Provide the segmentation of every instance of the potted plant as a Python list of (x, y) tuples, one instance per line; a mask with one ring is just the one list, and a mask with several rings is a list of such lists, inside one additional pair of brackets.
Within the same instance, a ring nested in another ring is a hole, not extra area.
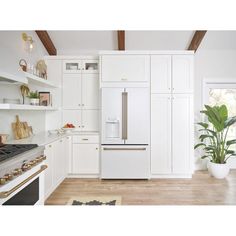
[(39, 95), (38, 91), (30, 91), (28, 97), (30, 100), (30, 105), (39, 105)]
[(203, 147), (204, 155), (200, 158), (203, 159), (207, 158), (211, 161), (208, 164), (208, 169), (211, 175), (212, 175), (216, 178), (220, 179), (225, 178), (228, 174), (230, 169), (227, 160), (231, 157), (236, 156), (235, 150), (230, 149), (231, 145), (236, 144), (236, 139), (230, 140), (227, 139), (229, 129), (236, 121), (236, 116), (232, 117), (228, 117), (228, 111), (225, 105), (210, 107), (212, 106), (205, 105), (206, 110), (200, 111), (208, 118), (208, 123), (202, 122), (196, 123), (202, 127), (198, 130), (201, 134), (199, 137), (200, 143), (196, 144), (194, 148)]

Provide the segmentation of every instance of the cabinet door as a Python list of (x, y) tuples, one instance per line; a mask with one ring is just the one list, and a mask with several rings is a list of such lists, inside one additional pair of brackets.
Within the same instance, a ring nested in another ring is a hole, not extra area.
[(56, 186), (60, 184), (61, 182), (65, 177), (65, 161), (64, 156), (65, 158), (65, 152), (63, 139), (59, 139), (61, 140), (56, 141), (52, 144), (54, 145), (53, 151), (54, 149), (53, 158), (53, 169), (54, 167), (53, 176), (53, 180), (54, 186)]
[(105, 55), (101, 57), (102, 59), (101, 65), (102, 81), (105, 82), (148, 82), (149, 76), (149, 56), (139, 55)]
[(152, 126), (151, 133), (151, 174), (170, 174), (172, 170), (171, 169), (171, 95), (165, 94), (159, 95), (156, 94), (151, 96), (151, 128)]
[(81, 73), (82, 65), (82, 61), (80, 60), (64, 60), (63, 63), (63, 73)]
[(62, 89), (63, 103), (63, 108), (66, 109), (80, 109), (81, 107), (81, 74), (64, 74), (63, 77), (63, 85)]
[(152, 56), (151, 57), (151, 93), (170, 93), (171, 91), (171, 56), (161, 55), (154, 55)]
[(85, 109), (98, 109), (99, 107), (99, 81), (98, 74), (83, 74), (82, 77), (82, 108)]
[(98, 73), (98, 60), (94, 60), (86, 59), (88, 60), (83, 60), (82, 63), (82, 73), (85, 74), (83, 73), (87, 74), (91, 74)]
[(191, 163), (193, 156), (193, 108), (192, 95), (184, 94), (180, 94), (178, 95), (174, 95), (172, 101), (172, 150), (173, 172), (175, 174), (187, 174), (191, 173), (192, 164)]
[(99, 131), (99, 111), (97, 110), (83, 110), (82, 113), (82, 131)]
[(53, 168), (54, 170), (53, 161), (53, 145), (51, 144), (49, 144), (45, 146), (45, 148), (44, 153), (46, 157), (45, 163), (48, 167), (45, 171), (45, 195), (45, 199), (50, 195), (53, 190)]
[(64, 154), (65, 162), (65, 175), (66, 177), (68, 173), (72, 173), (72, 138), (73, 137), (69, 136), (65, 138), (64, 137), (65, 143), (65, 156)]
[(99, 144), (73, 144), (73, 174), (98, 174), (99, 172)]
[(64, 110), (62, 113), (62, 117), (63, 125), (64, 125), (68, 123), (73, 124), (76, 128), (76, 130), (80, 131), (82, 128), (82, 114), (81, 110)]
[(174, 55), (172, 58), (172, 87), (173, 93), (192, 93), (193, 91), (193, 56), (191, 55)]

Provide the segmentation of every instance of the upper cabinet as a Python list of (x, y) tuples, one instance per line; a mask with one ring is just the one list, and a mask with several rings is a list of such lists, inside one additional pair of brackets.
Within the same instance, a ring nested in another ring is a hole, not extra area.
[(104, 82), (148, 82), (149, 78), (149, 59), (150, 57), (146, 55), (102, 55), (101, 58), (101, 81)]
[(88, 59), (84, 60), (83, 59), (79, 60), (64, 60), (63, 63), (63, 73), (87, 73), (89, 74), (98, 73), (98, 60)]
[(192, 93), (193, 91), (193, 56), (185, 55), (176, 55), (172, 56), (172, 84), (173, 93)]
[(151, 55), (151, 93), (193, 93), (193, 55)]
[(171, 80), (171, 55), (155, 55), (151, 56), (151, 92), (154, 93), (169, 93), (171, 90), (171, 85), (172, 87)]

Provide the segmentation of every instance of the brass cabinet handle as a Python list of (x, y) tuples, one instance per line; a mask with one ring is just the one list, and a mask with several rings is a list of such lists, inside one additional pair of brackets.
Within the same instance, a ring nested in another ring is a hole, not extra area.
[(88, 141), (90, 139), (85, 138), (81, 139), (84, 141)]
[(40, 169), (41, 170), (39, 170), (20, 183), (14, 187), (10, 190), (8, 191), (0, 192), (0, 198), (7, 198), (9, 196), (21, 187), (32, 179), (36, 176), (38, 175), (46, 169), (47, 169), (48, 166), (46, 165), (42, 165)]

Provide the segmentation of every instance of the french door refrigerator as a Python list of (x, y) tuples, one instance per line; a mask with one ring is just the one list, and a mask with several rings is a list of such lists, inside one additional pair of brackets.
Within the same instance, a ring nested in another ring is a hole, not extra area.
[(101, 91), (101, 179), (145, 179), (149, 178), (150, 168), (150, 152), (149, 148), (150, 138), (150, 103), (149, 88), (114, 88), (102, 88)]

